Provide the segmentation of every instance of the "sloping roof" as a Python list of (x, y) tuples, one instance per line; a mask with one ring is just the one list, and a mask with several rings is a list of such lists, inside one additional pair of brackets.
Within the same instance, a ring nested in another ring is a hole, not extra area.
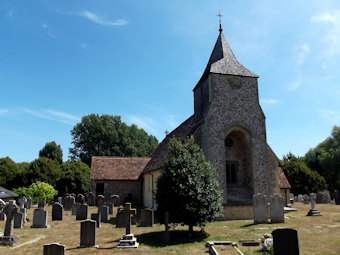
[(0, 199), (16, 198), (20, 196), (19, 195), (6, 189), (2, 187), (0, 187)]
[(170, 141), (171, 138), (175, 136), (179, 139), (183, 139), (188, 136), (193, 135), (197, 128), (198, 127), (194, 125), (194, 116), (192, 115), (163, 139), (163, 140), (152, 154), (151, 159), (146, 166), (143, 172), (143, 173), (147, 173), (147, 172), (159, 169), (166, 161), (168, 158), (168, 145)]
[(111, 157), (93, 156), (91, 162), (91, 174), (90, 179), (93, 180), (137, 180), (148, 162), (150, 161), (150, 157)]
[(280, 189), (286, 189), (291, 188), (291, 186), (283, 171), (281, 167), (279, 167), (279, 183)]
[[(259, 78), (256, 74), (252, 72), (239, 63), (229, 45), (229, 44), (221, 32), (218, 37), (211, 55), (205, 70), (200, 81), (204, 79), (210, 73), (224, 74), (231, 75), (250, 77)], [(198, 86), (196, 85), (195, 89)]]

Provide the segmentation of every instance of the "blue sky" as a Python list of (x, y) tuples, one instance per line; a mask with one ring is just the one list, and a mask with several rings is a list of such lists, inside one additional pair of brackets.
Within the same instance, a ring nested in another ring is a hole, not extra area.
[(160, 0), (102, 1), (70, 0), (52, 1), (0, 1), (0, 157), (10, 156), (16, 162), (31, 161), (38, 157), (39, 150), (49, 141), (55, 141), (62, 146), (65, 161), (68, 157), (68, 149), (71, 145), (70, 131), (82, 116), (93, 113), (119, 115), (129, 124), (134, 123), (162, 141), (165, 129), (171, 131), (193, 113), (193, 89), (204, 70), (218, 35), (218, 11), (224, 15), (222, 19), (223, 32), (239, 61), (246, 67), (260, 76), (258, 81), (259, 87), (260, 103), (266, 116), (267, 138), (269, 144), (280, 158), (289, 151), (300, 156), (330, 135), (332, 126), (340, 124), (340, 2), (336, 0), (317, 1), (307, 0), (209, 1), (170, 1)]

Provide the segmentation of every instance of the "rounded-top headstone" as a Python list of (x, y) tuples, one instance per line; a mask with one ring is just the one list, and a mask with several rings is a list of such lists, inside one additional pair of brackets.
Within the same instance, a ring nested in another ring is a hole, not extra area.
[(283, 228), (281, 229), (276, 229), (272, 232), (274, 253), (276, 255), (298, 255), (299, 253), (298, 239), (297, 232), (296, 230), (287, 228)]
[(39, 200), (38, 207), (39, 208), (44, 208), (46, 204), (46, 202), (42, 200), (40, 202)]
[(96, 199), (96, 205), (99, 207), (104, 205), (105, 203), (105, 197), (103, 195), (99, 195)]

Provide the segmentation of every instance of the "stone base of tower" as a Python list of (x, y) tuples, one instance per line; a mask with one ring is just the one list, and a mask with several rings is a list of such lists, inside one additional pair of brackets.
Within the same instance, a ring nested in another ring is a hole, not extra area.
[(224, 205), (223, 208), (223, 216), (219, 219), (222, 220), (238, 220), (253, 219), (253, 207), (252, 205), (238, 206), (228, 206)]

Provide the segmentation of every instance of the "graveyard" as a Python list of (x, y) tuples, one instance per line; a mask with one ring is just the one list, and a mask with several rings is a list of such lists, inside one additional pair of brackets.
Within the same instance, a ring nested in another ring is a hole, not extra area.
[[(332, 204), (316, 204), (316, 208), (321, 212), (323, 216), (313, 217), (306, 216), (311, 208), (310, 204), (296, 202), (291, 206), (299, 210), (295, 212), (285, 213), (285, 223), (254, 224), (254, 220), (240, 220), (218, 221), (207, 224), (203, 232), (199, 227), (194, 227), (194, 232), (190, 237), (187, 226), (170, 227), (169, 235), (170, 240), (166, 243), (164, 233), (164, 226), (156, 223), (151, 227), (139, 227), (141, 209), (137, 209), (137, 214), (132, 217), (131, 231), (139, 244), (138, 248), (126, 249), (118, 249), (119, 240), (126, 232), (126, 228), (116, 228), (115, 219), (118, 207), (114, 207), (113, 214), (108, 213), (108, 222), (101, 222), (100, 227), (95, 229), (95, 247), (85, 248), (80, 248), (80, 230), (81, 220), (76, 220), (77, 215), (72, 215), (72, 211), (63, 211), (62, 220), (52, 220), (52, 205), (46, 205), (45, 209), (48, 215), (47, 220), (48, 228), (32, 228), (34, 211), (37, 207), (27, 209), (27, 222), (23, 224), (23, 228), (14, 228), (13, 235), (19, 237), (19, 242), (13, 246), (0, 246), (0, 254), (42, 254), (44, 244), (56, 242), (66, 246), (66, 254), (207, 254), (208, 249), (205, 245), (207, 241), (227, 241), (236, 242), (240, 250), (245, 254), (266, 254), (261, 251), (261, 246), (242, 246), (238, 241), (243, 240), (253, 240), (258, 241), (260, 237), (266, 233), (270, 234), (274, 230), (278, 228), (292, 228), (297, 230), (300, 254), (340, 254), (340, 206)], [(238, 254), (234, 247), (229, 246), (216, 246), (217, 251), (221, 254)], [(94, 206), (89, 206), (87, 219), (91, 219), (90, 215), (98, 212), (98, 208)], [(0, 221), (0, 232), (5, 228), (5, 221)]]

